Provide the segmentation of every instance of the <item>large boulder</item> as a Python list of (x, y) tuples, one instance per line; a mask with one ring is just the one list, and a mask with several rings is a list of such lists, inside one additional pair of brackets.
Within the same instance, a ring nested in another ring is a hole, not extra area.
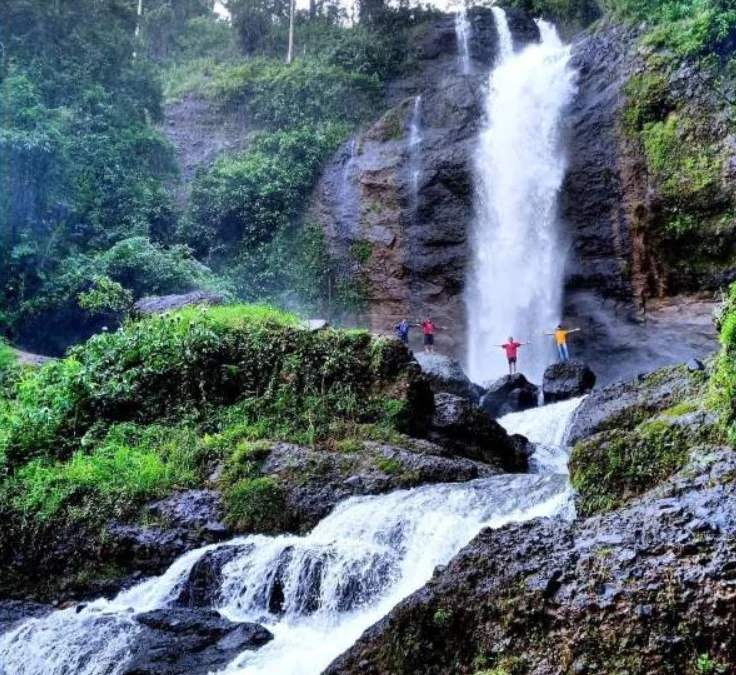
[(456, 360), (443, 355), (420, 353), (416, 353), (415, 357), (428, 381), (434, 393), (448, 393), (465, 398), (477, 404), (484, 391), (481, 386), (473, 383), (464, 372), (460, 363)]
[(572, 359), (566, 362), (555, 363), (547, 368), (544, 373), (543, 390), (545, 403), (552, 403), (565, 400), (586, 394), (595, 386), (596, 376), (586, 363), (578, 359)]
[(507, 414), (527, 410), (538, 406), (539, 387), (531, 383), (521, 374), (514, 374), (505, 376), (490, 384), (481, 398), (480, 407), (487, 413), (495, 418), (501, 417)]
[(491, 417), (464, 398), (446, 393), (435, 394), (435, 410), (429, 435), (430, 440), (447, 448), (455, 454), (487, 463), (504, 471), (515, 472), (527, 472), (531, 446), (525, 438), (517, 435), (511, 436)]
[(576, 411), (571, 421), (568, 433), (568, 443), (573, 445), (600, 432), (618, 428), (631, 429), (652, 415), (682, 403), (687, 399), (701, 396), (705, 378), (702, 372), (690, 373), (685, 366), (677, 366), (663, 369), (609, 386), (594, 392), (587, 397)]
[[(463, 452), (455, 454), (446, 447), (423, 440), (402, 438), (402, 445), (373, 442), (350, 441), (338, 445), (337, 452), (328, 452), (282, 443), (274, 445), (261, 467), (262, 473), (276, 477), (282, 489), (283, 509), (281, 521), (287, 531), (308, 532), (341, 501), (351, 496), (379, 494), (426, 484), (467, 481), (499, 473), (499, 462), (487, 463), (483, 456), (473, 455), (472, 460)], [(446, 439), (438, 434), (438, 440)], [(467, 405), (467, 400), (458, 399)]]
[(146, 506), (146, 512), (154, 522), (149, 524), (134, 524), (112, 523), (108, 528), (105, 547), (103, 554), (107, 560), (114, 562), (124, 560), (145, 574), (160, 574), (178, 557), (188, 551), (203, 545), (221, 541), (233, 534), (224, 522), (222, 499), (217, 492), (210, 490), (185, 490)]
[(131, 657), (119, 672), (124, 675), (203, 675), (220, 670), (243, 651), (258, 649), (273, 639), (273, 635), (259, 624), (230, 622), (214, 610), (178, 609), (160, 609), (135, 616), (134, 620), (143, 628), (137, 636)]

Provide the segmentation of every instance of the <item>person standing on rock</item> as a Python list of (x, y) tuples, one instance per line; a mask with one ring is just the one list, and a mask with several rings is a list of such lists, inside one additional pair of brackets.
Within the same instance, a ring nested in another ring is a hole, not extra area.
[(411, 325), (406, 319), (402, 319), (395, 327), (397, 333), (397, 337), (403, 342), (408, 345), (409, 341), (409, 330)]
[(572, 329), (566, 329), (563, 325), (559, 324), (553, 333), (544, 333), (547, 335), (554, 336), (557, 344), (559, 357), (562, 363), (569, 361), (569, 349), (567, 343), (567, 336), (572, 333), (579, 332), (580, 328)]
[(421, 324), (424, 336), (425, 353), (430, 354), (434, 354), (434, 334), (438, 327), (433, 322), (431, 318), (427, 317)]
[(513, 337), (509, 337), (507, 343), (502, 345), (497, 345), (505, 351), (509, 367), (509, 376), (517, 373), (517, 364), (518, 350), (520, 347), (529, 345), (529, 342), (523, 343), (515, 342)]

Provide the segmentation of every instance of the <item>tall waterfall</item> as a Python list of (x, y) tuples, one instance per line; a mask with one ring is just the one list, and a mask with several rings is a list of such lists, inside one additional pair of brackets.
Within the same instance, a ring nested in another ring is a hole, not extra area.
[[(31, 619), (0, 638), (0, 675), (114, 675), (122, 669), (140, 628), (131, 617), (136, 613), (168, 606), (175, 601), (194, 564), (207, 552), (224, 546), (238, 546), (237, 556), (224, 567), (216, 610), (233, 621), (260, 621), (274, 633), (275, 639), (257, 652), (244, 652), (224, 672), (243, 675), (316, 675), (402, 599), (426, 583), (437, 565), (446, 563), (483, 528), (540, 517), (572, 515), (571, 491), (564, 470), (566, 450), (558, 444), (575, 404), (570, 402), (565, 408), (546, 406), (500, 421), (512, 430), (525, 428), (536, 441), (549, 449), (540, 458), (537, 475), (503, 475), (461, 484), (427, 486), (381, 496), (353, 498), (343, 502), (307, 536), (250, 536), (192, 551), (178, 560), (163, 576), (151, 579), (109, 601), (100, 599), (78, 611), (74, 608), (57, 612), (43, 619)], [(269, 599), (278, 574), (283, 592), (283, 614), (270, 612)]]
[(458, 46), (458, 50), (461, 66), (461, 72), (466, 75), (471, 74), (470, 50), (469, 46), (471, 27), (467, 14), (467, 10), (463, 7), (455, 14), (455, 30)]
[(541, 41), (515, 53), (505, 13), (494, 7), (500, 42), (498, 63), (491, 74), (486, 102), (485, 126), (480, 136), (474, 167), (476, 199), (473, 239), (473, 260), (466, 299), (468, 318), (467, 372), (474, 381), (483, 382), (506, 373), (506, 366), (502, 351), (496, 347), (512, 336), (520, 342), (533, 342), (519, 353), (519, 369), (537, 382), (554, 354), (553, 340), (542, 333), (553, 330), (561, 317), (566, 244), (558, 219), (558, 196), (566, 166), (562, 135), (562, 117), (575, 92), (575, 74), (569, 65), (569, 49), (562, 44), (553, 26), (540, 20)]

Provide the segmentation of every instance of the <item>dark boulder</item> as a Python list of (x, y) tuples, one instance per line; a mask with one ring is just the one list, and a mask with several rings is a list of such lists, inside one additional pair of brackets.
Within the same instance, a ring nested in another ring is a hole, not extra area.
[(452, 456), (452, 452), (445, 447), (423, 440), (404, 438), (406, 447), (374, 442), (359, 443), (354, 446), (338, 447), (339, 452), (327, 452), (281, 443), (274, 446), (262, 467), (262, 472), (276, 477), (282, 487), (284, 504), (283, 520), (290, 525), (288, 529), (303, 532), (309, 531), (341, 501), (352, 496), (381, 494), (395, 490), (427, 484), (467, 481), (498, 473), (497, 465), (490, 466), (482, 461), (474, 461), (463, 456)]
[(229, 531), (224, 522), (223, 504), (221, 495), (213, 490), (185, 490), (177, 493), (163, 500), (151, 504), (147, 509), (154, 517), (161, 518), (167, 521), (171, 525), (199, 531), (215, 540), (229, 535)]
[(487, 413), (495, 418), (501, 417), (507, 414), (526, 410), (536, 407), (538, 402), (539, 387), (530, 383), (522, 374), (506, 375), (489, 385), (480, 401), (480, 407)]
[(447, 393), (435, 394), (435, 411), (429, 436), (430, 440), (445, 447), (457, 455), (488, 463), (504, 471), (515, 472), (527, 472), (531, 447), (527, 440), (520, 436), (509, 436), (501, 426), (487, 414), (463, 398)]
[(106, 560), (123, 561), (146, 574), (160, 574), (178, 557), (189, 550), (205, 545), (222, 541), (233, 533), (224, 523), (221, 496), (212, 490), (186, 490), (149, 505), (146, 510), (159, 523), (150, 525), (133, 525), (114, 523), (109, 526), (104, 555)]
[(191, 608), (198, 607), (202, 608), (215, 606), (222, 580), (222, 570), (231, 561), (246, 551), (247, 546), (225, 546), (206, 552), (193, 566), (173, 606)]
[(589, 392), (595, 386), (596, 376), (586, 363), (578, 359), (572, 359), (566, 362), (555, 363), (547, 368), (544, 373), (543, 390), (545, 403), (551, 403), (565, 400), (579, 396)]
[(465, 373), (457, 360), (442, 355), (417, 353), (415, 357), (429, 383), (433, 393), (448, 393), (465, 398), (477, 404), (484, 391), (482, 387), (472, 382)]
[(246, 650), (256, 650), (273, 639), (273, 635), (259, 624), (231, 622), (212, 610), (174, 609), (161, 609), (135, 616), (135, 620), (143, 629), (136, 637), (136, 642), (130, 659), (120, 671), (122, 675), (205, 675), (223, 668), (240, 653)]
[(663, 369), (609, 386), (591, 393), (574, 413), (568, 432), (568, 443), (573, 445), (600, 432), (618, 428), (631, 429), (649, 417), (674, 406), (689, 398), (701, 396), (703, 383), (687, 373), (685, 367), (679, 366)]
[(190, 293), (184, 294), (161, 296), (153, 296), (145, 297), (137, 301), (134, 306), (134, 312), (140, 316), (148, 316), (173, 311), (187, 307), (196, 306), (215, 306), (225, 304), (226, 299), (223, 295), (216, 293), (204, 291), (195, 291)]

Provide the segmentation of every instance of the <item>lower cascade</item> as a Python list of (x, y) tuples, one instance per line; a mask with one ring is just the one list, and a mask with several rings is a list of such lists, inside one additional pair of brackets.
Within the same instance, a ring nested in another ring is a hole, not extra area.
[(572, 494), (565, 468), (564, 430), (579, 401), (571, 401), (513, 415), (500, 421), (512, 432), (524, 431), (537, 446), (536, 474), (496, 476), (467, 483), (426, 486), (379, 496), (351, 498), (340, 505), (307, 536), (248, 536), (195, 550), (179, 558), (164, 575), (146, 581), (110, 600), (98, 600), (85, 606), (58, 611), (43, 619), (31, 619), (0, 638), (0, 675), (113, 675), (124, 672), (141, 628), (134, 615), (175, 605), (195, 564), (208, 553), (228, 548), (235, 553), (223, 569), (214, 608), (231, 621), (260, 623), (274, 633), (274, 640), (256, 652), (243, 652), (223, 671), (230, 674), (317, 675), (401, 600), (427, 583), (437, 565), (445, 564), (482, 529), (535, 518), (573, 515)]

